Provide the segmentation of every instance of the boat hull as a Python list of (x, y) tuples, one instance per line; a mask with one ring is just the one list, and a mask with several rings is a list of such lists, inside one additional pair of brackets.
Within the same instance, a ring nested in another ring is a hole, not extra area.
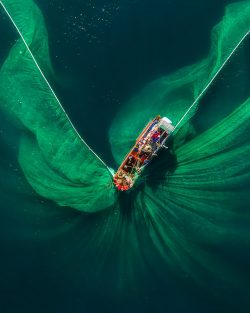
[(136, 140), (135, 144), (126, 156), (117, 171), (114, 175), (114, 184), (118, 190), (124, 191), (132, 188), (136, 180), (143, 170), (152, 160), (162, 148), (167, 148), (165, 144), (174, 129), (169, 119), (165, 117), (161, 118), (162, 117), (158, 116), (150, 121), (143, 130)]

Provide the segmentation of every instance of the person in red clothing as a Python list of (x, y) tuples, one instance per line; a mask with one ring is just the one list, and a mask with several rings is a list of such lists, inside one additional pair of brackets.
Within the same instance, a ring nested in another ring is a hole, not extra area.
[(152, 138), (153, 142), (157, 142), (160, 138), (160, 134), (161, 135), (159, 131), (158, 130), (154, 132), (152, 136)]

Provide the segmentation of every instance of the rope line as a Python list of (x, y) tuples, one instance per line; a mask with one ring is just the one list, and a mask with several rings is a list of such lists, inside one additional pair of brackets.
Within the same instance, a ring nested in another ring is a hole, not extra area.
[(189, 112), (200, 99), (204, 94), (216, 78), (224, 67), (241, 44), (244, 40), (250, 33), (250, 30), (248, 30), (246, 34), (245, 34), (234, 48), (226, 59), (222, 64), (215, 74), (208, 83), (188, 109), (177, 123), (172, 131), (172, 133), (174, 132), (177, 127), (183, 120)]
[(5, 12), (11, 21), (21, 38), (28, 51), (36, 66), (43, 78), (50, 90), (54, 97), (58, 103), (69, 122), (71, 126), (74, 130), (77, 135), (82, 142), (95, 157), (106, 167), (108, 171), (111, 175), (113, 177), (112, 171), (111, 170), (106, 164), (93, 150), (83, 139), (78, 132), (71, 121), (68, 115), (64, 109), (59, 99), (55, 93), (49, 82), (40, 67), (28, 45), (18, 26), (16, 24), (5, 6), (1, 0), (0, 3), (2, 6)]

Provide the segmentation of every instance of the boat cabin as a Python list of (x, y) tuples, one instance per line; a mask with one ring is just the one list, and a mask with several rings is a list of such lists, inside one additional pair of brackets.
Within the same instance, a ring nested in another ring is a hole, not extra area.
[(142, 171), (150, 162), (157, 154), (158, 151), (163, 148), (168, 148), (164, 145), (168, 139), (174, 128), (171, 121), (166, 117), (162, 117), (158, 116), (149, 122), (137, 139), (135, 144), (127, 155), (115, 174), (114, 175), (114, 184), (118, 190), (124, 191), (129, 189), (133, 186), (135, 181)]

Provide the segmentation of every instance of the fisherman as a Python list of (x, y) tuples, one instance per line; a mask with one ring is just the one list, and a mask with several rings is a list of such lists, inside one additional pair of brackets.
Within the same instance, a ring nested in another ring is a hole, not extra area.
[(159, 131), (158, 130), (154, 132), (152, 136), (152, 139), (155, 144), (158, 140), (159, 141), (161, 135)]
[(142, 149), (143, 153), (150, 154), (152, 152), (152, 148), (151, 145), (147, 144), (148, 145), (144, 145), (146, 146)]

